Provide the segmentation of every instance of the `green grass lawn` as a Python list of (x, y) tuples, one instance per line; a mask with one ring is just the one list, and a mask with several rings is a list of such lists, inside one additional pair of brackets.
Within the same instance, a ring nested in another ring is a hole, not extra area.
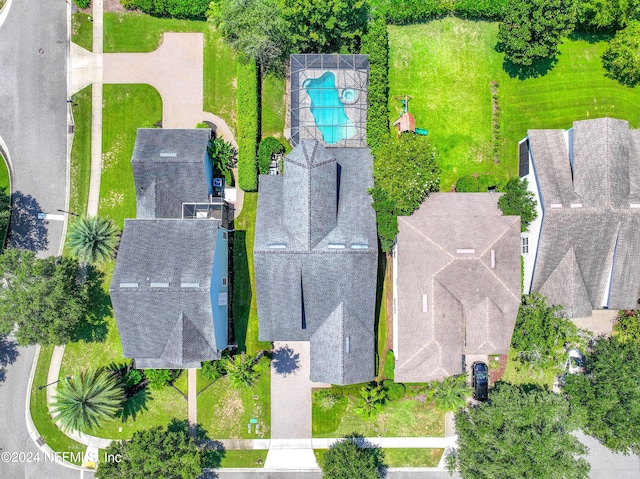
[(220, 35), (211, 24), (203, 21), (184, 20), (154, 17), (137, 13), (104, 13), (104, 52), (151, 52), (160, 46), (164, 32), (203, 32), (205, 37), (204, 54), (204, 109), (223, 118), (231, 128), (235, 130), (236, 124), (235, 112), (236, 106), (235, 84), (236, 80), (236, 56), (232, 48), (224, 42)]
[[(437, 467), (441, 457), (445, 449), (430, 449), (408, 448), (383, 448), (386, 467)], [(320, 463), (328, 449), (314, 449), (316, 460)]]
[(284, 76), (273, 74), (268, 74), (263, 78), (261, 104), (262, 112), (261, 120), (262, 138), (269, 136), (273, 136), (282, 139), (284, 133), (286, 96), (286, 80)]
[(220, 468), (262, 468), (264, 465), (268, 451), (266, 450), (226, 450), (221, 460)]
[(551, 390), (555, 374), (555, 369), (541, 369), (539, 370), (530, 368), (529, 365), (520, 362), (517, 358), (517, 353), (514, 349), (510, 349), (508, 356), (507, 369), (500, 380), (514, 384), (530, 384), (532, 383), (547, 387)]
[(78, 45), (89, 51), (92, 51), (93, 43), (93, 33), (92, 29), (93, 23), (89, 19), (89, 15), (80, 12), (72, 13), (71, 40)]
[(52, 420), (47, 407), (45, 389), (39, 390), (38, 386), (47, 384), (47, 378), (51, 357), (53, 350), (53, 346), (41, 346), (31, 391), (30, 404), (30, 412), (34, 423), (39, 434), (43, 438), (47, 445), (57, 452), (69, 452), (74, 454), (86, 452), (86, 446), (72, 440), (62, 433)]
[(312, 437), (342, 437), (354, 432), (370, 438), (375, 436), (396, 437), (444, 436), (444, 414), (436, 410), (432, 403), (422, 403), (414, 399), (405, 399), (394, 401), (388, 401), (382, 408), (374, 420), (365, 420), (355, 412), (358, 402), (357, 397), (342, 397), (330, 411), (323, 411), (314, 399), (312, 409)]
[[(416, 118), (416, 126), (428, 129), (430, 142), (437, 147), (442, 171), (441, 191), (448, 191), (460, 175), (494, 173), (500, 182), (517, 173), (517, 143), (530, 128), (568, 128), (576, 120), (608, 116), (629, 120), (633, 127), (640, 126), (640, 88), (623, 87), (604, 76), (600, 56), (606, 45), (604, 41), (589, 42), (581, 39), (566, 40), (560, 47), (559, 61), (550, 72), (537, 78), (520, 79), (510, 77), (503, 68), (503, 55), (495, 51), (498, 23), (465, 20), (449, 18), (411, 26), (389, 26), (390, 64), (390, 117), (393, 122), (398, 117), (400, 104), (394, 97), (405, 94), (412, 96), (409, 108)], [(498, 81), (500, 122), (499, 165), (493, 162), (491, 82)]]
[(5, 188), (9, 191), (10, 184), (9, 171), (4, 157), (0, 152), (0, 188)]
[(136, 218), (136, 193), (130, 161), (135, 143), (137, 127), (151, 127), (162, 118), (162, 103), (159, 93), (151, 86), (142, 84), (130, 85), (108, 85), (103, 86), (103, 107), (102, 170), (100, 192), (99, 216), (112, 218), (119, 228), (123, 228), (125, 218)]
[(376, 300), (376, 311), (375, 332), (377, 340), (376, 345), (376, 374), (379, 378), (383, 372), (380, 368), (381, 363), (381, 359), (385, 357), (386, 352), (387, 332), (387, 322), (386, 297), (387, 291), (391, 286), (391, 280), (386, 278), (386, 255), (380, 254), (378, 258), (378, 278)]
[(235, 335), (239, 350), (254, 355), (261, 350), (271, 349), (271, 342), (258, 342), (258, 322), (255, 285), (253, 250), (257, 204), (258, 197), (256, 193), (244, 193), (244, 202), (241, 213), (234, 223), (235, 231), (233, 239), (233, 285), (232, 308)]
[(92, 86), (90, 85), (74, 95), (74, 103), (72, 108), (74, 121), (74, 136), (71, 154), (70, 191), (69, 210), (82, 216), (86, 215), (90, 179), (91, 157), (91, 121), (92, 99)]
[[(270, 437), (270, 372), (269, 359), (263, 356), (258, 365), (260, 375), (258, 380), (252, 388), (235, 389), (231, 385), (227, 377), (220, 378), (198, 395), (197, 400), (197, 406), (198, 422), (211, 438), (225, 439), (230, 438), (246, 438), (253, 439)], [(256, 434), (254, 425), (250, 434), (247, 427), (252, 417), (258, 420), (259, 432)], [(196, 390), (202, 391), (211, 381), (203, 383), (199, 382)], [(199, 380), (204, 378), (199, 376)], [(254, 399), (255, 394), (258, 398)]]

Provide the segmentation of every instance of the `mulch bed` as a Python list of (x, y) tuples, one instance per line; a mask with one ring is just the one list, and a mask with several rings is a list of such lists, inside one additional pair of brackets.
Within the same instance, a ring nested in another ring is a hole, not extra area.
[(508, 357), (507, 355), (500, 355), (498, 363), (499, 363), (499, 367), (496, 369), (490, 369), (490, 384), (493, 385), (502, 378), (506, 370), (507, 363)]

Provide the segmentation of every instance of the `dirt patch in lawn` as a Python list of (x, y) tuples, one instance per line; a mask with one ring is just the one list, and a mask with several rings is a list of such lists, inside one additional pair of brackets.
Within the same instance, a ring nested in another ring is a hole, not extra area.
[[(507, 365), (508, 355), (498, 355), (497, 367), (490, 369), (490, 384), (493, 385), (502, 378), (506, 370)], [(497, 356), (491, 356), (493, 358)]]

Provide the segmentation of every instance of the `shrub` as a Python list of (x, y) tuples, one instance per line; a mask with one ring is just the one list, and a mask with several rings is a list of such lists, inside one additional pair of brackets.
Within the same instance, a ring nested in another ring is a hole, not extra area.
[(392, 380), (386, 380), (382, 383), (386, 392), (386, 397), (392, 401), (401, 399), (404, 397), (406, 390), (405, 386), (401, 383), (396, 383)]
[(625, 340), (640, 341), (640, 310), (622, 310), (618, 312), (616, 323), (614, 329), (623, 341)]
[(377, 384), (373, 383), (361, 388), (360, 393), (360, 397), (358, 405), (355, 409), (356, 413), (360, 414), (366, 419), (370, 419), (374, 418), (381, 407), (384, 403), (386, 396), (386, 392), (382, 384)]
[(376, 149), (389, 138), (388, 93), (388, 36), (385, 17), (381, 16), (370, 22), (367, 33), (363, 35), (361, 53), (369, 55), (370, 70), (369, 77), (367, 123), (367, 142), (375, 156)]
[(184, 19), (204, 19), (210, 0), (121, 0), (122, 6), (128, 9), (136, 9), (154, 16), (169, 17)]
[(274, 137), (267, 137), (260, 142), (258, 150), (258, 165), (260, 174), (268, 174), (269, 168), (273, 155), (284, 153), (285, 149), (283, 145)]
[(528, 183), (526, 179), (512, 178), (507, 183), (502, 190), (506, 193), (498, 199), (498, 206), (504, 215), (515, 215), (520, 216), (521, 228), (522, 232), (528, 231), (529, 225), (537, 218), (536, 205), (536, 201), (533, 194), (528, 189)]
[(151, 388), (157, 390), (162, 388), (170, 384), (177, 378), (179, 374), (179, 370), (161, 369), (147, 369), (143, 371), (147, 379)]
[(329, 389), (322, 389), (314, 392), (314, 398), (319, 406), (322, 410), (327, 411), (333, 408), (337, 403), (340, 398), (340, 396)]
[(478, 180), (474, 176), (466, 175), (459, 178), (456, 183), (455, 187), (457, 192), (479, 192)]
[(238, 186), (245, 191), (256, 191), (258, 186), (258, 171), (256, 153), (259, 130), (258, 105), (258, 74), (256, 62), (239, 56), (237, 63), (237, 120), (238, 142)]
[(74, 3), (79, 7), (77, 8), (83, 9), (88, 8), (90, 4), (90, 0), (74, 0)]
[(227, 359), (221, 359), (219, 360), (211, 361), (207, 361), (202, 363), (202, 373), (208, 380), (214, 381), (222, 377), (227, 374)]
[(395, 358), (393, 351), (387, 350), (385, 357), (384, 368), (384, 378), (394, 380)]
[(136, 369), (131, 369), (124, 375), (123, 380), (124, 385), (126, 389), (132, 388), (138, 385), (143, 380), (143, 376), (142, 372)]

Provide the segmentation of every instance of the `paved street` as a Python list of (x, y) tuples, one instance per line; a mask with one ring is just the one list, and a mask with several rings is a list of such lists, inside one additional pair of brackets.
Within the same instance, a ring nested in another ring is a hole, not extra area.
[[(67, 40), (67, 5), (64, 1), (28, 0), (13, 0), (5, 22), (0, 29), (0, 136), (4, 139), (13, 168), (14, 208), (11, 225), (12, 233), (11, 244), (36, 251), (42, 256), (58, 253), (61, 241), (65, 215), (55, 210), (66, 209), (67, 187), (67, 83), (66, 62)], [(50, 220), (37, 219), (40, 212), (56, 215)]]

